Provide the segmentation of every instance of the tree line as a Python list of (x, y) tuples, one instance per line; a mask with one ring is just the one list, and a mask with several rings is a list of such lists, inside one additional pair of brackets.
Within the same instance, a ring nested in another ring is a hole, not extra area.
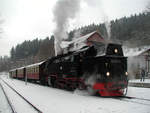
[[(110, 28), (111, 36), (109, 40), (116, 42), (118, 41), (119, 43), (132, 47), (140, 46), (145, 45), (149, 45), (150, 43), (150, 14), (149, 10), (143, 13), (132, 15), (129, 17), (125, 17), (118, 19), (110, 21)], [(32, 40), (27, 40), (22, 43), (15, 46), (11, 48), (10, 55), (10, 57), (0, 57), (0, 71), (9, 70), (10, 68), (14, 68), (30, 64), (42, 61), (53, 56), (54, 56), (55, 52), (54, 51), (54, 36), (50, 36), (52, 37), (46, 37), (46, 38), (42, 40), (37, 38), (31, 41)], [(79, 28), (69, 32), (68, 35), (69, 38), (66, 40), (70, 41), (77, 37), (84, 35), (85, 35), (96, 30), (97, 31), (106, 39), (108, 39), (108, 35), (106, 25), (105, 27), (105, 23), (101, 23), (99, 24), (93, 24)]]
[[(132, 15), (129, 17), (125, 17), (118, 19), (110, 21), (110, 25), (111, 31), (110, 29), (111, 36), (109, 40), (116, 42), (116, 41), (122, 44), (127, 45), (133, 47), (145, 45), (149, 45), (150, 43), (150, 11), (149, 13), (148, 11), (143, 13)], [(96, 30), (101, 34), (103, 38), (108, 39), (108, 36), (106, 27), (105, 23), (102, 23), (97, 25), (93, 24), (86, 26), (80, 28), (72, 31), (69, 34), (69, 40), (73, 40), (71, 39), (74, 37), (75, 33), (80, 31), (80, 34), (83, 35), (84, 35), (91, 32)]]

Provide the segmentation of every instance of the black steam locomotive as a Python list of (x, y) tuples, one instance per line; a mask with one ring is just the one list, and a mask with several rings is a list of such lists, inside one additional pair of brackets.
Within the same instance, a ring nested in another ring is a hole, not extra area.
[(55, 87), (71, 90), (73, 90), (77, 88), (80, 89), (87, 89), (89, 93), (93, 94), (98, 93), (102, 96), (120, 96), (125, 94), (128, 85), (128, 81), (127, 76), (128, 75), (127, 70), (127, 59), (128, 58), (124, 57), (121, 45), (115, 44), (109, 43), (111, 44), (106, 44), (98, 42), (93, 45), (93, 46), (89, 47), (85, 47), (77, 51), (66, 54), (60, 55), (47, 60), (45, 65), (45, 69), (44, 72), (46, 73), (47, 79), (48, 85), (52, 85), (50, 86)]
[(92, 45), (94, 46), (86, 46), (80, 49), (75, 51), (69, 52), (66, 54), (59, 55), (55, 57), (53, 57), (43, 62), (11, 70), (10, 75), (14, 78), (23, 79), (23, 80), (27, 79), (29, 81), (40, 81), (40, 83), (44, 85), (48, 84), (50, 86), (69, 90), (73, 90), (78, 89), (83, 90), (87, 89), (90, 94), (94, 94), (98, 93), (102, 96), (121, 96), (126, 94), (128, 85), (127, 60), (127, 59), (128, 58), (124, 57), (121, 45), (109, 43), (109, 44), (97, 42)]

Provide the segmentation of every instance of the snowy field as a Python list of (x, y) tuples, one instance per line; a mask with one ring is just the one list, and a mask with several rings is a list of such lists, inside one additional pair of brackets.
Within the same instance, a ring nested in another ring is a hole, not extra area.
[(141, 82), (140, 79), (133, 79), (135, 80), (131, 80), (128, 82), (136, 83), (150, 83), (150, 79), (145, 79), (144, 82), (143, 81)]
[[(11, 79), (5, 76), (0, 76), (0, 77), (8, 83), (25, 97), (44, 113), (150, 113), (150, 101), (145, 101), (132, 99), (132, 102), (128, 99), (122, 99), (127, 101), (123, 101), (119, 99), (113, 98), (107, 98), (95, 96), (89, 96), (87, 92), (79, 91), (71, 92), (59, 89), (51, 88), (46, 86), (42, 86), (37, 84), (28, 83), (27, 86), (23, 81)], [(129, 87), (127, 96), (132, 96), (140, 98), (150, 99), (150, 89), (148, 88), (141, 88)], [(21, 109), (21, 113), (26, 113), (28, 112), (25, 112), (30, 108), (21, 104), (22, 100), (17, 99), (20, 97), (14, 97), (14, 93), (13, 95), (7, 88), (6, 86), (6, 92), (9, 93), (9, 96), (13, 102), (11, 103), (15, 103), (16, 110), (20, 111)], [(0, 79), (0, 83), (4, 86), (5, 84)], [(30, 111), (29, 113), (33, 113)]]
[(10, 107), (3, 92), (2, 88), (0, 86), (0, 113), (11, 113), (12, 112)]

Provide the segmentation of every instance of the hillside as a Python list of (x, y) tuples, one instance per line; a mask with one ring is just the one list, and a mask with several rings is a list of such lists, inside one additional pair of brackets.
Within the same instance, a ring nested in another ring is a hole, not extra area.
[[(147, 13), (142, 13), (138, 15), (132, 15), (129, 17), (125, 17), (118, 19), (110, 21), (110, 39), (108, 39), (108, 35), (106, 26), (104, 25), (107, 23), (93, 24), (79, 28), (69, 32), (68, 35), (69, 38), (66, 40), (70, 41), (74, 39), (92, 32), (96, 30), (97, 31), (107, 40), (110, 40), (116, 43), (117, 42), (121, 43), (126, 46), (131, 47), (137, 47), (146, 45), (150, 45), (150, 12), (145, 12)], [(6, 57), (1, 57), (0, 62), (1, 62), (0, 67), (4, 67), (2, 68), (0, 68), (0, 71), (8, 70), (11, 68), (18, 67), (29, 64), (38, 62), (46, 59), (50, 57), (54, 56), (54, 36), (49, 37), (51, 38), (47, 37), (45, 39), (41, 40), (36, 39), (31, 41), (29, 40), (17, 45), (18, 46), (12, 47), (12, 48), (10, 52), (10, 58)], [(9, 65), (4, 65), (9, 63), (6, 62), (10, 62), (11, 60), (11, 64)]]

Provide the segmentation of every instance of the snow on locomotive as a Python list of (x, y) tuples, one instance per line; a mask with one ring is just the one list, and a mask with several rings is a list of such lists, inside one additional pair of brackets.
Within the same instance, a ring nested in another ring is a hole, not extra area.
[[(25, 69), (23, 70), (27, 72), (22, 72), (26, 75), (24, 76), (22, 76), (24, 80), (26, 76), (27, 80), (33, 80), (40, 81), (40, 83), (44, 85), (47, 84), (50, 86), (69, 90), (81, 89), (86, 90), (91, 94), (95, 94), (97, 93), (102, 96), (121, 96), (126, 94), (128, 85), (127, 61), (127, 57), (124, 57), (122, 49), (122, 46), (118, 44), (108, 43), (102, 40), (98, 41), (93, 38), (97, 36), (97, 33), (93, 32), (85, 37), (82, 37), (82, 39), (87, 39), (87, 36), (91, 37), (91, 41), (89, 37), (88, 39), (88, 43), (86, 42), (87, 46), (83, 46), (64, 54), (53, 57), (43, 62), (28, 66), (20, 69)], [(16, 68), (15, 72), (11, 72), (13, 77), (17, 78), (17, 74), (15, 77), (14, 73), (18, 74), (17, 73), (18, 70)], [(35, 70), (34, 71), (34, 67), (36, 66)], [(79, 44), (79, 39), (78, 42)]]

